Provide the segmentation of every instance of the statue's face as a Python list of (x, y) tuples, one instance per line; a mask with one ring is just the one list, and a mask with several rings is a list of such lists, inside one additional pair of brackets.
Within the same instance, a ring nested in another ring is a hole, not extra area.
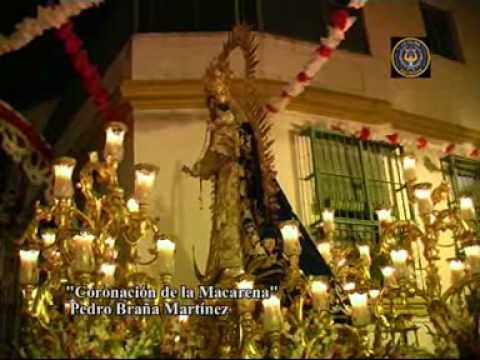
[(245, 231), (247, 235), (252, 236), (255, 234), (255, 227), (253, 223), (247, 223), (245, 226)]
[(227, 125), (231, 125), (235, 123), (235, 117), (233, 113), (229, 110), (224, 112), (220, 110), (221, 111), (217, 111), (218, 118), (216, 120), (217, 124)]

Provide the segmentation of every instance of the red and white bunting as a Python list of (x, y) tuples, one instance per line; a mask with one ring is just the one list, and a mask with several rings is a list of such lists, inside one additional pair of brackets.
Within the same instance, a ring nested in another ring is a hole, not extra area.
[[(284, 110), (288, 106), (292, 99), (300, 95), (311, 82), (316, 75), (329, 60), (334, 52), (345, 38), (345, 35), (355, 22), (356, 18), (351, 16), (347, 10), (343, 9), (336, 11), (332, 14), (328, 28), (328, 36), (321, 39), (320, 46), (314, 51), (311, 59), (296, 76), (295, 79), (284, 88), (279, 96), (272, 99), (265, 105), (265, 109), (271, 116)], [(367, 0), (351, 0), (348, 6), (349, 9), (359, 9), (366, 5)]]

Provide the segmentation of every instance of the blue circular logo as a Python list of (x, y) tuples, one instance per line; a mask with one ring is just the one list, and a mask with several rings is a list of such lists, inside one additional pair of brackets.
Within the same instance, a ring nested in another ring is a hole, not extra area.
[(392, 65), (398, 74), (407, 78), (416, 78), (422, 75), (429, 69), (431, 61), (431, 55), (428, 46), (422, 41), (416, 38), (412, 38), (408, 37), (401, 40), (395, 45), (392, 51)]

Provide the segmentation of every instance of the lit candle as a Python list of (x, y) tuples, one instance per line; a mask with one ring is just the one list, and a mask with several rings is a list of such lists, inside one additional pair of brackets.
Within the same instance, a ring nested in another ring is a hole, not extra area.
[(71, 198), (74, 194), (74, 188), (72, 182), (72, 177), (76, 162), (74, 158), (63, 157), (56, 160), (53, 166), (54, 178), (54, 184), (53, 191), (54, 197), (59, 198)]
[(139, 203), (143, 204), (147, 203), (152, 189), (154, 185), (158, 171), (158, 168), (152, 165), (144, 164), (140, 164), (135, 166), (135, 198)]
[(335, 230), (335, 210), (329, 209), (324, 209), (322, 213), (322, 218), (324, 231), (327, 233), (333, 233)]
[(370, 298), (373, 299), (377, 299), (380, 294), (380, 290), (376, 289), (369, 290), (369, 294), (368, 292)]
[(355, 290), (356, 286), (356, 283), (354, 282), (348, 282), (343, 285), (343, 290), (347, 291), (348, 292)]
[(320, 280), (315, 280), (311, 282), (310, 288), (312, 293), (313, 304), (314, 308), (318, 311), (324, 311), (329, 309), (330, 303), (328, 288), (328, 284), (324, 281)]
[(369, 265), (371, 261), (370, 252), (370, 246), (368, 245), (358, 245), (357, 247), (360, 255), (360, 259), (362, 259), (368, 265)]
[(139, 204), (136, 199), (132, 198), (130, 198), (127, 202), (127, 208), (130, 214), (131, 213), (137, 213), (140, 211), (140, 207)]
[(282, 237), (284, 241), (284, 248), (285, 254), (289, 256), (296, 255), (300, 254), (300, 249), (299, 236), (300, 236), (298, 227), (296, 223), (292, 221), (290, 221), (283, 224), (280, 230), (281, 230)]
[(73, 237), (73, 245), (74, 259), (72, 265), (73, 269), (78, 272), (82, 272), (86, 273), (94, 271), (95, 266), (93, 252), (93, 243), (95, 236), (87, 232), (83, 232)]
[(391, 209), (383, 208), (385, 209), (380, 209), (376, 211), (380, 229), (381, 231), (383, 225), (383, 228), (392, 222), (392, 211)]
[(452, 285), (457, 283), (463, 278), (465, 270), (465, 265), (462, 261), (457, 259), (454, 259), (449, 262), (449, 266), (451, 273), (451, 281)]
[(395, 273), (395, 269), (393, 267), (389, 266), (386, 266), (381, 269), (382, 274), (384, 278), (385, 286), (393, 286), (394, 284), (394, 278), (393, 274)]
[(418, 208), (419, 211), (421, 215), (424, 215), (430, 213), (433, 209), (433, 204), (431, 198), (431, 185), (429, 184), (424, 184), (424, 185), (416, 189), (415, 190), (415, 196), (417, 200)]
[(127, 127), (124, 123), (116, 122), (112, 122), (107, 125), (106, 131), (106, 139), (104, 151), (104, 155), (105, 159), (114, 161), (119, 162), (123, 160), (124, 152), (124, 141), (125, 135), (127, 131)]
[(179, 315), (178, 320), (179, 318), (179, 322), (183, 324), (187, 323), (189, 319), (189, 315), (183, 314), (181, 315)]
[(352, 318), (354, 326), (364, 326), (370, 324), (370, 314), (368, 306), (368, 297), (366, 293), (354, 293), (349, 295), (352, 311)]
[(414, 182), (417, 180), (416, 165), (416, 159), (412, 156), (407, 156), (403, 158), (404, 179), (405, 177), (406, 182)]
[(472, 245), (464, 248), (465, 253), (467, 262), (472, 273), (472, 274), (476, 274), (480, 272), (480, 245)]
[(116, 248), (115, 247), (115, 243), (116, 241), (112, 236), (111, 238), (110, 236), (105, 239), (105, 243), (107, 247), (107, 248), (112, 249)]
[(253, 289), (254, 283), (253, 281), (249, 280), (243, 280), (237, 283), (237, 288), (240, 289), (246, 289), (250, 290)]
[(473, 201), (473, 199), (469, 197), (461, 197), (460, 200), (460, 209), (462, 218), (466, 221), (470, 221), (475, 219), (475, 209)]
[(33, 285), (37, 283), (38, 279), (37, 265), (40, 252), (37, 250), (19, 250), (20, 260), (20, 278), (19, 280), (21, 285)]
[(100, 267), (100, 272), (103, 276), (103, 281), (106, 286), (111, 286), (113, 285), (115, 281), (114, 277), (116, 269), (116, 264), (107, 263), (103, 263)]
[[(239, 298), (238, 306), (239, 312), (243, 314), (249, 312), (253, 312), (255, 308), (255, 302), (251, 299), (241, 298), (240, 300)], [(253, 289), (254, 285), (254, 282), (250, 280), (243, 280), (237, 283), (237, 288), (240, 289), (245, 289), (249, 290)]]
[(394, 267), (398, 276), (402, 277), (406, 275), (408, 271), (407, 263), (408, 255), (408, 251), (404, 249), (400, 249), (396, 250), (392, 250), (390, 254)]
[(267, 333), (270, 332), (278, 331), (281, 329), (282, 317), (281, 309), (280, 300), (275, 294), (269, 298), (262, 301), (264, 311), (263, 316), (263, 322), (264, 328)]
[(156, 245), (157, 245), (157, 249), (159, 269), (160, 275), (165, 275), (169, 274), (169, 275), (173, 274), (174, 270), (174, 254), (176, 246), (171, 240), (167, 239), (158, 239)]
[(55, 243), (56, 238), (56, 234), (54, 230), (50, 229), (45, 231), (44, 231), (41, 236), (41, 237), (43, 241), (44, 247), (49, 247)]
[(332, 257), (331, 250), (331, 244), (327, 241), (326, 241), (319, 243), (317, 246), (317, 248), (319, 252), (322, 256), (324, 260), (328, 263), (330, 262)]

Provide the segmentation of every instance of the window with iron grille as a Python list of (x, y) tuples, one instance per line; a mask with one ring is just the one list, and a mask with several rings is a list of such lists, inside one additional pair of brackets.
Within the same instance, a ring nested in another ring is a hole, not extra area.
[(363, 241), (376, 241), (378, 237), (377, 230), (378, 224), (375, 210), (385, 207), (391, 207), (395, 216), (400, 219), (409, 219), (411, 213), (404, 184), (401, 164), (402, 148), (388, 143), (372, 141), (365, 142), (357, 138), (338, 133), (324, 131), (316, 129), (308, 129), (296, 136), (296, 145), (299, 156), (298, 173), (300, 180), (300, 189), (303, 221), (313, 232), (321, 222), (321, 211), (325, 208), (334, 208), (339, 230), (337, 238), (342, 240)]
[[(314, 238), (321, 239), (322, 235), (318, 230), (321, 222), (321, 211), (326, 208), (335, 208), (336, 230), (335, 241), (353, 244), (366, 243), (371, 245), (374, 253), (379, 240), (378, 225), (376, 210), (385, 207), (392, 208), (394, 217), (401, 220), (411, 219), (413, 215), (405, 185), (401, 160), (403, 150), (401, 146), (392, 145), (385, 142), (365, 141), (340, 133), (326, 131), (314, 128), (310, 128), (295, 134), (296, 168), (299, 181), (300, 209), (300, 216)], [(414, 272), (419, 287), (423, 289), (422, 257), (415, 255)], [(380, 279), (380, 263), (374, 263), (372, 270), (374, 278)], [(417, 243), (415, 252), (419, 254), (420, 250)]]
[(458, 156), (451, 155), (444, 158), (441, 161), (444, 177), (450, 181), (452, 187), (453, 193), (452, 203), (458, 203), (461, 196), (467, 196), (472, 197), (476, 209), (477, 219), (479, 222), (479, 232), (480, 230), (480, 161), (478, 161)]

